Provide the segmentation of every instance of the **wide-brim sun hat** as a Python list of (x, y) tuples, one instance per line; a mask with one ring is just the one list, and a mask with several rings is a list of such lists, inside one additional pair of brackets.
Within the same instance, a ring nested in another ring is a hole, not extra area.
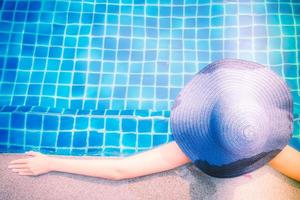
[(212, 63), (205, 67), (190, 80), (179, 93), (174, 102), (171, 112), (171, 130), (175, 141), (181, 149), (197, 168), (210, 176), (222, 178), (236, 177), (253, 171), (263, 166), (277, 155), (288, 143), (292, 135), (293, 129), (293, 100), (289, 88), (283, 79), (270, 69), (262, 65), (255, 62), (237, 59), (224, 59)]

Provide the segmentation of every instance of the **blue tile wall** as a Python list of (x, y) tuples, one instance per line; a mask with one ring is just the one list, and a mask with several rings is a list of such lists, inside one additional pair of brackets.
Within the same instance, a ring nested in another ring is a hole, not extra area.
[(22, 148), (24, 151), (32, 149), (48, 154), (79, 155), (124, 156), (149, 149), (166, 143), (173, 140), (170, 129), (169, 124), (170, 111), (128, 110), (104, 110), (54, 109), (49, 107), (29, 106), (0, 106), (0, 140), (1, 144), (0, 149), (1, 152), (20, 152)]
[(79, 1), (75, 0), (65, 0), (45, 1), (5, 0), (0, 2), (0, 107), (0, 152), (23, 152), (29, 149), (37, 149), (46, 153), (70, 155), (125, 155), (146, 150), (173, 140), (169, 124), (169, 112), (177, 95), (194, 74), (213, 61), (224, 58), (237, 58), (255, 61), (270, 67), (273, 71), (285, 79), (291, 90), (294, 100), (295, 127), (293, 138), (289, 143), (300, 150), (299, 116), (300, 110), (299, 62), (300, 58), (300, 4), (297, 0), (285, 1), (272, 0), (252, 1), (174, 0), (170, 1), (146, 0), (142, 1), (126, 0), (111, 0), (104, 2), (100, 0)]

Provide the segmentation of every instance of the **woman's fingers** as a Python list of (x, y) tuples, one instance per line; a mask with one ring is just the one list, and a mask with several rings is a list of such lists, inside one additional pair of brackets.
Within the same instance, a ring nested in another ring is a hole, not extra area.
[(23, 175), (21, 176), (28, 175), (35, 175), (33, 173), (27, 172), (20, 172), (19, 175)]
[(28, 164), (16, 164), (12, 165), (9, 165), (8, 168), (19, 168), (17, 169), (24, 168), (28, 168)]
[(18, 175), (35, 175), (28, 166), (28, 164), (20, 164), (16, 165), (16, 164), (14, 165), (10, 165), (9, 168), (12, 168), (12, 171), (18, 173), (20, 174)]
[(28, 159), (16, 159), (18, 160), (14, 160), (9, 163), (11, 164), (18, 164), (27, 163)]
[(29, 169), (12, 169), (13, 172), (19, 172), (24, 173), (22, 172), (27, 173), (31, 173), (33, 172)]

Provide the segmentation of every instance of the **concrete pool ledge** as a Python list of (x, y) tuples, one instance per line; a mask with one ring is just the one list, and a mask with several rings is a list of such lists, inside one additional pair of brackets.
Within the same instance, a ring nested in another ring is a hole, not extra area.
[[(38, 176), (21, 176), (7, 168), (9, 162), (15, 159), (24, 158), (24, 154), (0, 154), (0, 177), (1, 181), (0, 188), (0, 199), (3, 200), (33, 200), (37, 199), (50, 200), (58, 200), (62, 199), (66, 200), (99, 199), (116, 199), (120, 200), (131, 199), (136, 199), (140, 200), (149, 199), (169, 199), (192, 200), (196, 199), (249, 200), (257, 199), (272, 200), (300, 200), (300, 183), (292, 180), (267, 166), (246, 175), (240, 177), (228, 179), (213, 178), (203, 173), (190, 163), (172, 170), (160, 173), (137, 178), (118, 181), (97, 178), (59, 172), (52, 172)], [(96, 157), (85, 156), (80, 159), (90, 159)]]

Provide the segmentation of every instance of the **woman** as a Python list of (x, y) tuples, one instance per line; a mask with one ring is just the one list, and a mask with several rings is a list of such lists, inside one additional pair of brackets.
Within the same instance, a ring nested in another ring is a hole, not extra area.
[(287, 145), (293, 131), (293, 106), (292, 97), (285, 82), (268, 68), (253, 62), (234, 59), (226, 59), (212, 63), (199, 72), (182, 90), (175, 100), (171, 113), (171, 125), (174, 141), (151, 150), (127, 157), (121, 158), (99, 158), (91, 160), (64, 159), (46, 155), (36, 152), (27, 152), (26, 154), (34, 157), (24, 159), (20, 159), (10, 162), (9, 168), (21, 175), (38, 175), (53, 171), (58, 171), (98, 177), (115, 180), (119, 180), (137, 177), (165, 171), (178, 167), (187, 163), (192, 162), (201, 170), (211, 176), (224, 178), (235, 177), (248, 173), (257, 169), (268, 163), (278, 171), (295, 180), (300, 181), (300, 152)]
[[(191, 162), (189, 158), (182, 152), (175, 141), (169, 143), (150, 150), (132, 156), (121, 158), (100, 158), (88, 160), (62, 158), (44, 155), (38, 152), (28, 152), (25, 154), (33, 156), (29, 158), (19, 159), (10, 162), (9, 168), (21, 175), (35, 176), (47, 173), (53, 171), (57, 171), (83, 175), (115, 180), (120, 180), (133, 178), (148, 175), (173, 169)], [(283, 174), (295, 180), (300, 181), (300, 152), (289, 146), (286, 146), (276, 157), (269, 162), (269, 165)]]

